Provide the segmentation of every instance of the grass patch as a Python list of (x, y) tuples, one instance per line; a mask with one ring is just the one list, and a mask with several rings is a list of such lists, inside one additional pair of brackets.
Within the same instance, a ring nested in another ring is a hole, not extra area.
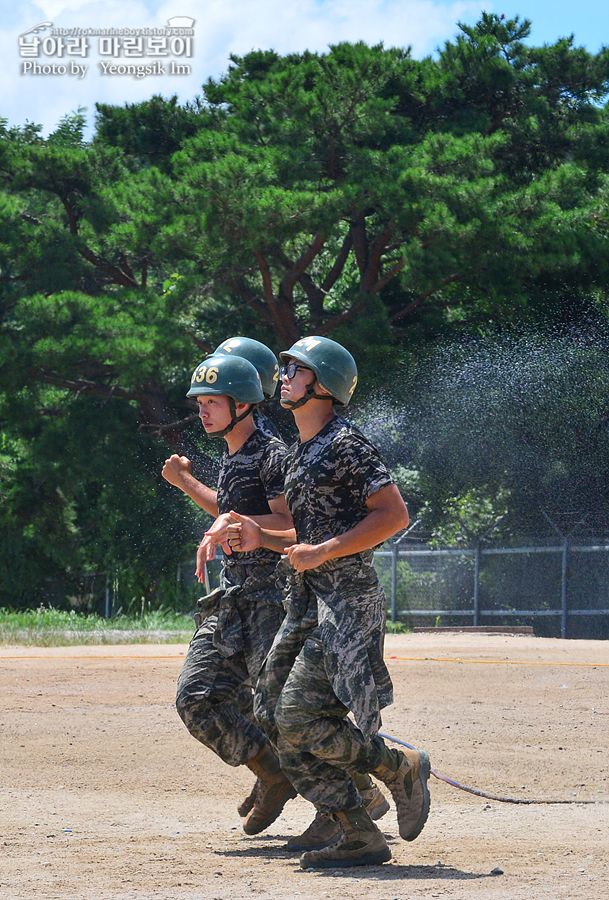
[(88, 644), (153, 643), (181, 643), (190, 641), (194, 630), (194, 624), (191, 616), (169, 610), (161, 610), (145, 613), (141, 616), (118, 615), (106, 620), (96, 614), (85, 614), (40, 607), (35, 610), (13, 611), (0, 608), (0, 645), (53, 646), (64, 646)]
[(392, 622), (388, 621), (386, 624), (386, 633), (391, 634), (406, 634), (411, 633), (411, 628), (403, 622)]
[[(87, 614), (42, 607), (33, 610), (15, 611), (0, 608), (0, 646), (14, 645), (48, 647), (59, 646), (148, 643), (153, 644), (189, 643), (194, 631), (194, 623), (191, 615), (163, 609), (134, 616), (118, 615), (106, 620), (96, 614)], [(387, 622), (386, 633), (401, 634), (410, 632), (410, 628), (402, 622)]]

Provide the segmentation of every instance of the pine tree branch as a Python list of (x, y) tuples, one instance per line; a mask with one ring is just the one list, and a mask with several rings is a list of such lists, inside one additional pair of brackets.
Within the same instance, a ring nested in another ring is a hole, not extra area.
[(461, 280), (465, 277), (465, 273), (456, 273), (442, 280), (440, 283), (429, 290), (419, 295), (416, 299), (406, 306), (394, 313), (390, 320), (393, 323), (408, 316), (423, 304), (428, 297), (438, 292), (443, 287), (456, 281)]
[(195, 345), (204, 353), (208, 355), (212, 355), (214, 348), (210, 344), (202, 340), (195, 334), (190, 331), (189, 336)]
[(366, 226), (364, 213), (360, 211), (352, 218), (350, 229), (356, 261), (362, 279), (367, 269), (368, 261), (368, 246), (366, 234)]
[[(138, 288), (139, 285), (132, 274), (130, 275), (99, 256), (84, 244), (83, 246), (77, 246), (77, 250), (81, 256), (98, 268), (110, 275), (115, 283), (125, 287)], [(57, 195), (61, 201), (67, 214), (70, 233), (75, 237), (79, 237), (78, 224), (78, 218), (74, 209), (65, 195), (58, 193)]]
[(366, 293), (370, 292), (373, 284), (377, 282), (380, 268), (382, 255), (393, 233), (392, 229), (388, 227), (378, 235), (368, 249), (368, 256), (366, 268), (359, 289)]
[(159, 436), (164, 435), (168, 432), (173, 431), (178, 431), (186, 426), (195, 422), (200, 418), (197, 412), (191, 415), (179, 420), (164, 425), (156, 424), (143, 423), (138, 426), (138, 431), (141, 431), (145, 429), (150, 429), (155, 436)]
[(394, 263), (390, 268), (375, 284), (370, 287), (369, 292), (372, 293), (378, 293), (383, 290), (386, 285), (405, 267), (407, 259), (403, 258)]
[(331, 268), (323, 282), (321, 288), (325, 293), (329, 293), (332, 288), (342, 273), (352, 247), (353, 247), (353, 237), (350, 230), (346, 235), (340, 250)]
[(326, 234), (321, 230), (319, 230), (290, 270), (286, 274), (282, 280), (280, 286), (280, 291), (283, 295), (291, 297), (293, 293), (293, 289), (296, 283), (320, 252), (326, 241)]
[(87, 393), (105, 400), (111, 399), (115, 397), (128, 400), (138, 400), (138, 395), (136, 392), (127, 390), (116, 385), (109, 385), (84, 379), (83, 378), (74, 380), (65, 378), (55, 373), (40, 369), (35, 369), (31, 372), (37, 379), (45, 383), (58, 387), (63, 387), (78, 395), (82, 393)]
[(315, 333), (324, 336), (333, 329), (351, 320), (364, 310), (368, 297), (365, 295), (349, 308), (338, 315), (329, 319), (322, 325), (317, 328)]
[(274, 293), (270, 268), (266, 259), (259, 251), (253, 251), (259, 266), (263, 281), (264, 292), (270, 319), (267, 319), (276, 332), (283, 340), (291, 343), (295, 340), (294, 336), (298, 331), (294, 317), (293, 297), (284, 293), (282, 281), (276, 297)]

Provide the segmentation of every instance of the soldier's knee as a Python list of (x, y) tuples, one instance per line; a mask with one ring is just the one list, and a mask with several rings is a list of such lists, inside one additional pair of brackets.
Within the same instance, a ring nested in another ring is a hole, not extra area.
[(311, 727), (312, 718), (308, 710), (291, 702), (288, 702), (280, 696), (275, 712), (275, 717), (276, 727), (279, 733), (288, 743), (298, 744), (301, 748), (306, 741), (307, 730)]
[(176, 695), (176, 709), (181, 719), (185, 721), (188, 716), (188, 711), (190, 706), (188, 694), (179, 684)]
[(202, 698), (200, 694), (196, 694), (189, 688), (188, 684), (182, 684), (178, 683), (176, 698), (176, 709), (181, 719), (186, 725), (195, 718), (199, 721), (206, 717), (211, 707), (210, 699)]

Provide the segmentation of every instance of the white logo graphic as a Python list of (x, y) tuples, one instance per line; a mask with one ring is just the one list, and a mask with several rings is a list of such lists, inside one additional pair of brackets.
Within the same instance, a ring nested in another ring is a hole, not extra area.
[(182, 16), (173, 17), (167, 21), (168, 27), (173, 28), (194, 28), (195, 20), (191, 18)]
[(44, 30), (48, 27), (52, 27), (52, 22), (44, 22), (35, 26), (24, 33), (19, 37), (24, 37), (29, 34), (36, 33)]

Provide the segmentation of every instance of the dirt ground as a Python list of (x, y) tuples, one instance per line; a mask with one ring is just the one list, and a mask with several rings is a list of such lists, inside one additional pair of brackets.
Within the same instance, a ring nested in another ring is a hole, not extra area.
[(52, 648), (0, 647), (0, 689), (3, 699), (0, 715), (0, 900), (145, 900), (216, 900), (343, 897), (382, 900), (447, 897), (498, 900), (602, 900), (609, 897), (609, 642), (551, 640), (528, 636), (465, 634), (389, 635), (385, 646), (397, 700), (384, 716), (384, 732), (428, 750), (435, 771), (486, 793), (509, 797), (566, 800), (566, 805), (518, 805), (483, 799), (431, 778), (432, 806), (428, 824), (415, 843), (404, 843), (398, 836), (394, 808), (379, 822), (390, 844), (394, 858), (383, 866), (318, 872), (300, 870), (297, 856), (283, 849), (289, 836), (300, 832), (312, 819), (312, 807), (300, 798), (290, 802), (270, 830), (252, 839), (244, 835), (235, 808), (254, 780), (247, 768), (230, 769), (188, 735), (174, 709), (174, 688), (186, 649), (184, 645)]

